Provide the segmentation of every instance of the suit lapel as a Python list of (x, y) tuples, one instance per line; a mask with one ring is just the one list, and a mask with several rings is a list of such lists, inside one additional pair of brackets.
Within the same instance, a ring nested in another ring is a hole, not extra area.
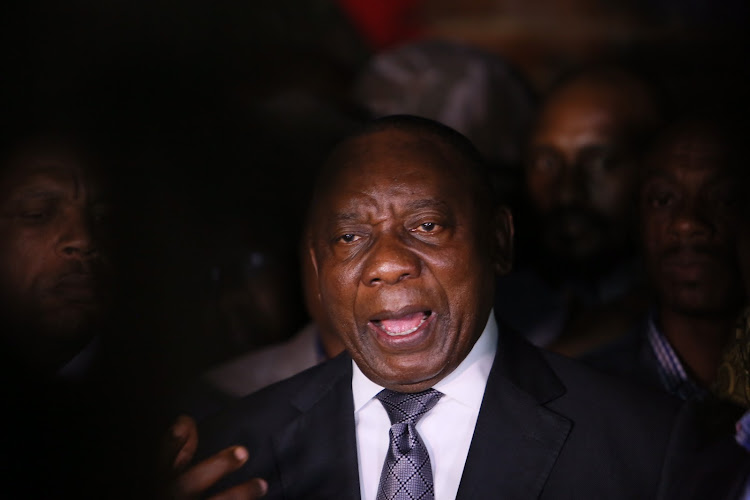
[(536, 349), (522, 341), (514, 339), (514, 334), (506, 332), (501, 335), (501, 342), (488, 382), (457, 497), (461, 499), (496, 498), (538, 498), (570, 431), (572, 424), (568, 419), (546, 408), (544, 404), (562, 395), (566, 390)]
[[(565, 388), (537, 350), (508, 332), (504, 331), (488, 382), (457, 497), (461, 499), (504, 498), (538, 498), (572, 427), (570, 420), (546, 408), (545, 404), (563, 395)], [(360, 490), (351, 380), (351, 358), (346, 353), (329, 363), (329, 367), (305, 384), (291, 402), (301, 413), (273, 438), (273, 448), (284, 498), (360, 498)]]
[(300, 416), (283, 429), (273, 440), (274, 451), (281, 483), (285, 498), (359, 498), (360, 492), (353, 405), (351, 386), (351, 359), (345, 354), (332, 361), (332, 368), (323, 376), (310, 381), (291, 402), (301, 411)]

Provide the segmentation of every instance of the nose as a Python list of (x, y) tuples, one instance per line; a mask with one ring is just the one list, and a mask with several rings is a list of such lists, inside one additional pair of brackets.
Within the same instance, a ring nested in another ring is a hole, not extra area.
[(587, 176), (584, 168), (574, 163), (567, 164), (558, 178), (559, 183), (558, 194), (558, 200), (560, 205), (565, 206), (577, 205), (584, 201), (587, 197)]
[(370, 249), (370, 253), (365, 262), (365, 267), (362, 274), (362, 282), (367, 286), (375, 286), (383, 284), (395, 284), (407, 279), (419, 277), (422, 263), (418, 255), (401, 240), (397, 235), (388, 234), (381, 236)]
[(87, 214), (85, 210), (70, 210), (65, 216), (56, 248), (58, 254), (67, 259), (90, 260), (99, 257), (99, 251), (92, 233), (90, 222)]
[(689, 241), (705, 239), (710, 237), (714, 231), (714, 227), (710, 219), (705, 212), (695, 201), (687, 200), (678, 206), (673, 216), (671, 223), (671, 232), (681, 240)]

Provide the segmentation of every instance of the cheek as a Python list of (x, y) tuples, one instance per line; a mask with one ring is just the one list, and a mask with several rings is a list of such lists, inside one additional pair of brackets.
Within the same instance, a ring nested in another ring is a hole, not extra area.
[(633, 204), (636, 202), (633, 177), (629, 174), (618, 175), (611, 174), (602, 176), (593, 180), (591, 184), (591, 196), (592, 204), (603, 214), (612, 217), (616, 217), (628, 212), (632, 211)]
[(30, 231), (13, 231), (3, 233), (0, 237), (3, 242), (0, 248), (0, 274), (2, 281), (1, 286), (10, 293), (21, 293), (33, 288), (38, 279), (43, 279), (46, 270), (53, 268), (55, 259), (47, 238), (42, 234)]
[(321, 306), (324, 312), (340, 321), (342, 316), (347, 317), (351, 316), (353, 309), (351, 305), (354, 301), (357, 291), (357, 287), (359, 280), (355, 270), (344, 266), (331, 266), (321, 268), (321, 273), (323, 277), (320, 282), (321, 302)]
[(462, 316), (473, 316), (478, 309), (482, 306), (481, 301), (486, 301), (492, 294), (492, 285), (494, 278), (494, 274), (488, 258), (478, 253), (472, 253), (454, 252), (450, 259), (442, 260), (428, 264), (455, 314)]
[(667, 229), (662, 225), (653, 222), (649, 224), (642, 225), (641, 241), (642, 255), (646, 270), (652, 279), (657, 279), (661, 272), (662, 268), (661, 260), (662, 256), (669, 245), (664, 232)]
[(16, 240), (4, 244), (0, 250), (0, 286), (7, 292), (11, 294), (16, 294), (26, 290), (29, 286), (30, 276), (34, 274), (34, 270), (36, 263), (33, 257), (33, 250), (22, 244)]
[(545, 175), (538, 173), (528, 173), (526, 179), (527, 190), (531, 199), (534, 204), (540, 211), (544, 211), (550, 208), (554, 199), (554, 188), (550, 176)]
[(656, 214), (644, 211), (641, 214), (639, 221), (642, 240), (644, 249), (649, 250), (660, 247), (663, 244), (662, 241), (666, 236), (668, 227), (668, 219), (666, 215), (662, 214)]

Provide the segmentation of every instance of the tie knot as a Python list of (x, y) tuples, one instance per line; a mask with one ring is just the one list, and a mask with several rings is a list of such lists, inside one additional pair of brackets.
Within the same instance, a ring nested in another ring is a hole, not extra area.
[(385, 389), (375, 396), (380, 400), (388, 414), (392, 425), (399, 423), (407, 423), (416, 424), (420, 418), (434, 407), (443, 394), (435, 389), (429, 389), (425, 391), (417, 393), (402, 393)]

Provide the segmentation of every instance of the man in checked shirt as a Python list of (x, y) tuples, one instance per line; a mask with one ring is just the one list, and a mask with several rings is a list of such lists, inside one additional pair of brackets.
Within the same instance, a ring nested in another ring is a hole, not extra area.
[(744, 165), (739, 160), (740, 150), (734, 137), (738, 135), (717, 120), (702, 118), (675, 123), (659, 138), (646, 163), (640, 195), (641, 228), (644, 259), (654, 293), (654, 308), (639, 328), (623, 340), (590, 357), (589, 364), (662, 389), (682, 399), (705, 399), (715, 381), (723, 353), (733, 334), (735, 321), (744, 301), (736, 249), (739, 190), (737, 181)]

